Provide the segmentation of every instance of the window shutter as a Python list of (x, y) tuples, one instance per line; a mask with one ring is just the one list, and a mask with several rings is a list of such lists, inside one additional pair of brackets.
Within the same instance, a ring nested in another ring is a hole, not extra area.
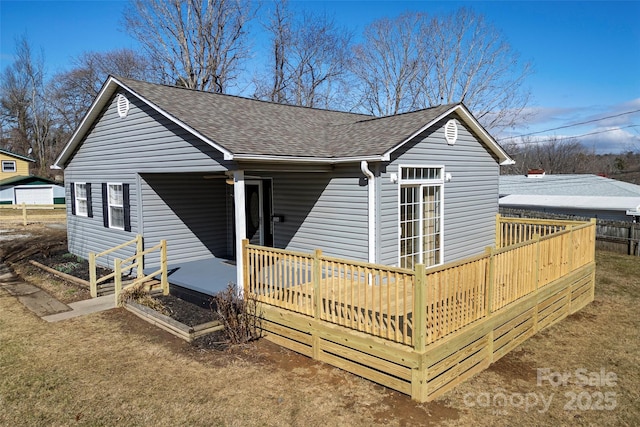
[(104, 227), (108, 228), (109, 226), (109, 215), (108, 198), (107, 183), (102, 183), (102, 199), (103, 219), (103, 223)]
[(71, 209), (71, 213), (72, 215), (76, 215), (76, 209), (75, 190), (75, 183), (71, 182), (70, 185), (70, 189)]
[(91, 185), (90, 183), (85, 183), (86, 187), (87, 207), (87, 216), (92, 219), (93, 215), (92, 202)]
[(123, 202), (124, 224), (124, 231), (131, 231), (130, 205), (130, 184), (123, 184)]

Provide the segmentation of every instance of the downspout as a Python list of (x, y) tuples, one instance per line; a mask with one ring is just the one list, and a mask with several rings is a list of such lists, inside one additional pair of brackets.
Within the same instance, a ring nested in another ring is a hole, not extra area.
[(375, 238), (376, 220), (375, 216), (376, 208), (375, 202), (376, 198), (375, 187), (375, 175), (368, 167), (368, 162), (363, 160), (360, 165), (362, 173), (366, 176), (368, 183), (368, 259), (369, 263), (376, 263), (376, 242)]

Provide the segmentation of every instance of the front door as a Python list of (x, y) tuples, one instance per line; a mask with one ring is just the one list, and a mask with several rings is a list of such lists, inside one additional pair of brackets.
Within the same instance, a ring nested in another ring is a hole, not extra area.
[(271, 215), (271, 180), (247, 180), (245, 183), (245, 198), (246, 238), (253, 244), (264, 246), (273, 246), (273, 235)]

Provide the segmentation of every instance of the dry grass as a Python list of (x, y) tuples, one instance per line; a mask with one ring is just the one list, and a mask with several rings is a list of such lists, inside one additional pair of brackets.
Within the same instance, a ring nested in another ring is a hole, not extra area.
[[(419, 405), (405, 396), (262, 341), (227, 352), (197, 349), (120, 309), (49, 325), (30, 313), (12, 297), (0, 291), (0, 425), (172, 425), (319, 425), (521, 425), (639, 425), (640, 374), (637, 367), (640, 362), (639, 342), (640, 262), (635, 258), (599, 251), (595, 302), (576, 314), (534, 337), (484, 372), (434, 402)], [(550, 368), (554, 371), (575, 373), (576, 368), (598, 373), (601, 368), (616, 373), (618, 380), (614, 387), (593, 387), (536, 385), (536, 368)], [(595, 393), (613, 391), (617, 407), (613, 410), (564, 410), (568, 393)], [(477, 397), (500, 394), (516, 399), (531, 393), (553, 399), (549, 409), (493, 405), (479, 407)]]

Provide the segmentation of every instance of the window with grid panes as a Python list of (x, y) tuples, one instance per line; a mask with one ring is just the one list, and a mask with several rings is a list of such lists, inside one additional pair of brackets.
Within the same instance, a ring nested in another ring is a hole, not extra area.
[(400, 174), (400, 196), (399, 200), (400, 214), (400, 267), (413, 269), (418, 262), (428, 267), (442, 263), (442, 225), (444, 172), (442, 167), (401, 167)]

